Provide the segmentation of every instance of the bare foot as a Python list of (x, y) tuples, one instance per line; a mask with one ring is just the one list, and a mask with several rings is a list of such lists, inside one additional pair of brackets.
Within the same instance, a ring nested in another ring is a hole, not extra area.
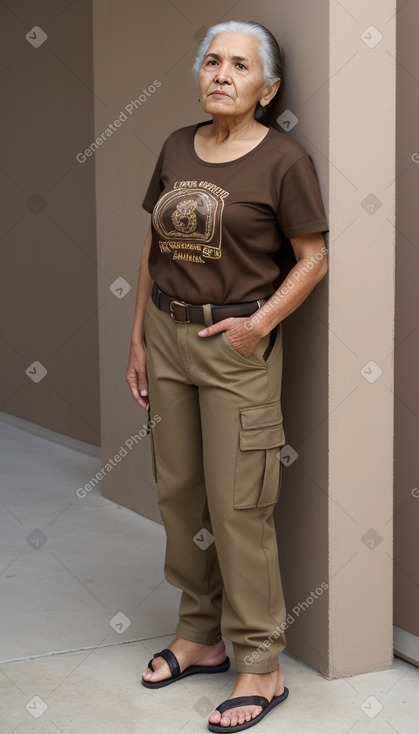
[[(212, 646), (193, 642), (179, 637), (175, 637), (168, 647), (175, 655), (179, 663), (181, 672), (191, 665), (218, 665), (224, 662), (226, 656), (224, 642), (221, 640)], [(142, 676), (144, 680), (151, 682), (158, 682), (173, 677), (168, 665), (162, 657), (157, 657), (153, 659), (153, 665), (154, 671), (147, 667)]]
[[(273, 697), (281, 695), (284, 691), (284, 677), (280, 666), (278, 670), (267, 674), (240, 674), (230, 698), (241, 696), (257, 695), (264, 696), (270, 702)], [(221, 714), (217, 711), (212, 712), (209, 717), (209, 722), (216, 725), (226, 726), (234, 726), (250, 721), (260, 714), (262, 710), (262, 706), (249, 705), (230, 709)]]

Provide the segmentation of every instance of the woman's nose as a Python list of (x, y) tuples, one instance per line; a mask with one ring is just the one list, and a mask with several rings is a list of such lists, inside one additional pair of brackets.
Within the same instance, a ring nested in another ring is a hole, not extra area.
[(227, 66), (223, 64), (221, 64), (219, 68), (218, 67), (217, 72), (215, 76), (215, 80), (219, 83), (229, 83), (231, 82), (231, 78), (229, 70)]

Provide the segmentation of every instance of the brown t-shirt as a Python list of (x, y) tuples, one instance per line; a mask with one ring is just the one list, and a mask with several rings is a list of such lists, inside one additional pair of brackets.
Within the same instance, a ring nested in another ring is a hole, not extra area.
[(210, 163), (199, 159), (194, 148), (194, 136), (199, 124), (176, 130), (164, 143), (142, 206), (152, 214), (152, 242), (149, 261), (150, 274), (162, 291), (171, 296), (193, 304), (222, 304), (246, 302), (270, 296), (275, 290), (274, 283), (279, 276), (278, 251), (285, 238), (327, 231), (327, 224), (317, 178), (311, 160), (303, 148), (294, 140), (270, 127), (266, 136), (254, 149), (237, 159), (222, 163)]

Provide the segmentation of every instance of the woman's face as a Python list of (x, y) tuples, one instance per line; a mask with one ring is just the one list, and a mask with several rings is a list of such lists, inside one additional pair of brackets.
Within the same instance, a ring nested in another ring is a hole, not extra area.
[(247, 33), (231, 32), (225, 32), (217, 35), (213, 40), (206, 53), (201, 66), (198, 77), (201, 104), (206, 113), (213, 115), (220, 115), (245, 116), (251, 113), (252, 117), (257, 103), (268, 94), (269, 87), (265, 86), (262, 62), (259, 51), (259, 44), (255, 37)]

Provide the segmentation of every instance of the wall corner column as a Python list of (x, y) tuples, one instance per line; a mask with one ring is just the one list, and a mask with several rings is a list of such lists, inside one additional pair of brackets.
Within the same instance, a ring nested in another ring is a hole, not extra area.
[(395, 217), (395, 42), (396, 0), (382, 0), (374, 3), (349, 2), (330, 3), (330, 202), (329, 386), (329, 677), (341, 677), (391, 667), (392, 657), (393, 394)]

